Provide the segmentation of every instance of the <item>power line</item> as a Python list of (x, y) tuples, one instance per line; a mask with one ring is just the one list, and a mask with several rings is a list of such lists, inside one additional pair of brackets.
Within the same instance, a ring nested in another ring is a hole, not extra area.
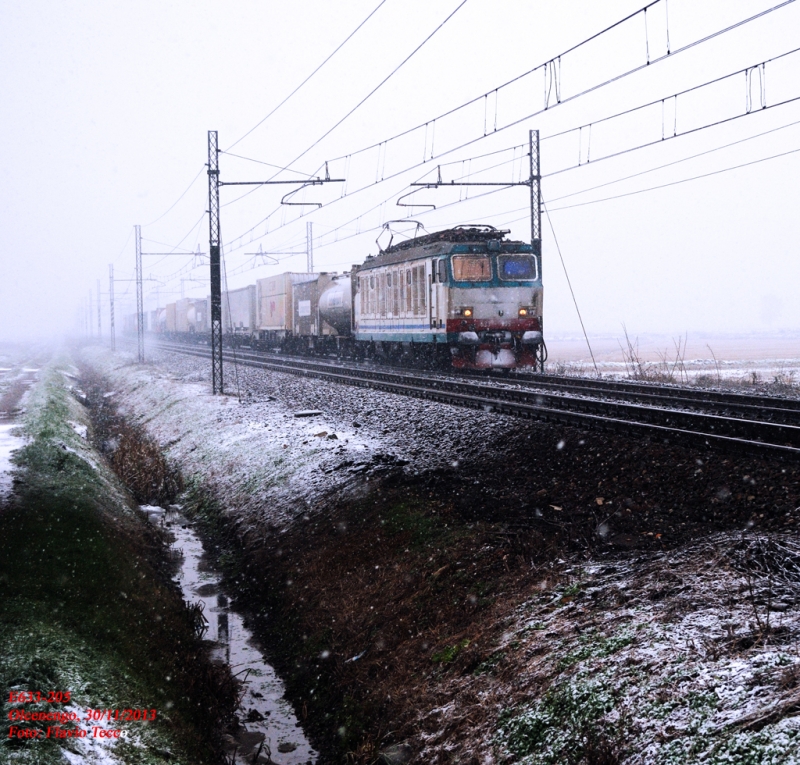
[[(551, 199), (551, 203), (612, 185), (663, 169), (731, 147), (800, 124), (800, 119), (793, 122), (750, 136), (685, 157), (651, 168), (568, 194)], [(513, 212), (528, 208), (522, 208)]]
[[(260, 164), (280, 170), (284, 168), (279, 165), (248, 157), (221, 150), (219, 153), (225, 154), (232, 157)], [(300, 171), (291, 169), (290, 171), (308, 178), (313, 178), (315, 176), (304, 173)]]
[[(555, 103), (550, 104), (546, 97), (544, 108), (500, 127), (487, 134), (445, 152), (440, 153), (437, 157), (443, 156), (492, 134), (516, 125), (559, 105), (574, 100), (660, 62), (674, 57), (679, 54), (727, 33), (795, 2), (795, 0), (784, 0), (778, 4), (674, 50), (612, 77), (565, 98), (560, 97), (560, 79), (558, 86), (559, 92)], [(401, 132), (391, 137), (352, 152), (328, 160), (329, 163), (345, 159), (381, 146), (425, 127), (468, 107), (524, 78), (552, 67), (564, 57), (642, 13), (662, 0), (656, 0), (577, 44), (560, 54), (487, 92), (419, 125)], [(427, 161), (434, 159), (433, 154)]]
[[(800, 123), (800, 120), (774, 129), (709, 150), (635, 174), (618, 179), (591, 189), (587, 189), (557, 198), (560, 199), (586, 192), (608, 185), (619, 182), (683, 162), (692, 159), (757, 138)], [(587, 202), (581, 204), (592, 204), (661, 188), (698, 179), (758, 163), (790, 154), (800, 151), (800, 148), (784, 153), (727, 168), (721, 170), (684, 179), (625, 194)], [(469, 199), (455, 201), (438, 207), (437, 211), (479, 199), (506, 190), (511, 186), (491, 190), (477, 195)], [(381, 226), (375, 226), (345, 237), (338, 238), (336, 241), (325, 244), (317, 244), (317, 249), (322, 249), (361, 235), (370, 231), (378, 231)], [(483, 217), (491, 219), (521, 211), (528, 210), (528, 206), (519, 208)], [(526, 220), (527, 216), (506, 221), (503, 225), (514, 223)], [(414, 217), (421, 217), (435, 212), (431, 210), (418, 213)], [(554, 211), (580, 206), (579, 204), (554, 208)], [(342, 228), (353, 221), (333, 229), (324, 236)], [(556, 200), (551, 198), (551, 203)]]
[[(377, 143), (371, 144), (363, 148), (329, 160), (331, 162), (347, 158), (374, 149), (424, 128), (479, 102), (521, 80), (537, 72), (544, 70), (564, 57), (595, 40), (639, 15), (662, 0), (654, 0), (636, 11), (615, 22), (550, 59), (494, 88), (412, 128), (407, 129)], [(502, 128), (496, 128), (491, 132), (499, 132)], [(562, 102), (559, 97), (558, 103)]]
[[(660, 139), (656, 139), (627, 149), (598, 157), (584, 163), (579, 160), (579, 164), (548, 173), (547, 178), (576, 168), (585, 164), (595, 164), (600, 161), (619, 156), (639, 149), (658, 144), (671, 139), (713, 127), (753, 114), (800, 100), (800, 96), (787, 99), (767, 106), (764, 94), (761, 108), (754, 111), (746, 105), (743, 113), (719, 119), (710, 123), (679, 132), (677, 128), (677, 98), (713, 86), (740, 75), (749, 73), (757, 69), (765, 71), (765, 65), (796, 54), (800, 51), (799, 47), (752, 65), (743, 68), (692, 87), (626, 110), (619, 112), (580, 126), (547, 136), (545, 140), (560, 137), (586, 129), (655, 106), (662, 105), (662, 135)], [(672, 136), (664, 132), (664, 104), (672, 100), (675, 105), (675, 125)]]
[[(712, 153), (762, 136), (770, 134), (779, 130), (784, 129), (793, 125), (800, 123), (800, 121), (796, 121), (780, 127), (776, 128), (742, 139), (693, 155), (679, 159), (669, 163), (621, 178), (587, 189), (582, 190), (577, 192), (557, 198), (558, 200), (607, 186), (661, 169)], [(392, 199), (395, 194), (352, 219), (335, 227), (322, 236), (329, 236), (333, 233), (338, 231), (356, 222), (365, 216), (377, 210), (384, 204)], [(459, 200), (444, 205), (440, 205), (435, 209), (439, 211), (469, 201), (479, 199), (511, 188), (511, 186), (505, 186), (478, 194), (469, 199)], [(317, 244), (317, 249), (323, 249), (343, 241), (350, 239), (355, 238), (371, 231), (379, 231), (382, 225), (378, 225), (361, 230), (344, 237), (338, 237), (335, 241), (324, 244)], [(479, 157), (485, 157), (500, 153), (504, 151), (509, 151), (520, 147), (510, 147), (506, 149), (479, 155)], [(710, 125), (673, 136), (678, 137), (688, 134), (697, 130), (715, 126), (720, 123), (716, 122)], [(529, 209), (524, 207), (490, 216), (492, 218), (505, 214), (516, 212)], [(256, 268), (258, 266), (254, 266), (249, 269), (243, 266), (231, 273), (234, 275)], [(430, 210), (417, 213), (415, 213), (415, 217), (421, 217), (435, 211)], [(642, 146), (637, 146), (619, 153), (625, 153), (642, 148)], [(749, 112), (739, 116), (747, 116), (747, 114), (754, 114), (760, 112)], [(790, 101), (779, 104), (773, 106), (783, 105), (797, 99), (791, 99)], [(525, 218), (511, 220), (509, 223), (517, 222)], [(554, 211), (564, 209), (567, 207), (554, 208)], [(450, 165), (459, 164), (459, 162), (447, 163)], [(584, 164), (573, 168), (584, 167), (588, 165)], [(610, 199), (617, 198), (612, 196)], [(508, 163), (499, 163), (503, 165)], [(498, 164), (492, 167), (500, 166)], [(483, 169), (477, 172), (483, 172)], [(774, 108), (772, 107), (764, 107), (767, 108)], [(557, 200), (550, 200), (552, 202)], [(489, 168), (485, 168), (487, 171)]]
[(788, 151), (718, 170), (658, 185), (635, 191), (570, 205), (565, 205), (557, 208), (553, 208), (554, 213), (556, 211), (574, 208), (622, 198), (668, 187), (716, 175), (756, 164), (800, 152), (800, 148)]
[[(550, 62), (548, 61), (514, 78), (481, 96), (472, 99), (444, 113), (413, 128), (401, 132), (376, 144), (372, 144), (368, 146), (333, 159), (328, 161), (333, 162), (344, 159), (349, 159), (353, 156), (363, 153), (372, 149), (384, 146), (390, 142), (400, 138), (424, 127), (427, 131), (427, 126), (432, 123), (435, 125), (436, 121), (440, 120), (457, 112), (473, 104), (478, 102), (492, 92), (496, 93), (500, 90), (542, 69), (547, 67)], [(571, 47), (555, 58), (551, 61), (560, 60), (564, 56), (576, 50), (619, 26), (637, 15), (643, 11), (661, 1), (662, 0), (655, 0), (642, 8), (618, 21)], [(432, 151), (430, 159), (423, 159), (423, 163), (416, 163), (387, 177), (381, 179), (381, 182), (385, 181), (402, 174), (407, 171), (424, 165), (433, 160), (433, 153)], [(269, 213), (267, 217), (261, 220), (251, 228), (238, 236), (228, 241), (227, 246), (231, 246), (235, 240), (251, 232), (260, 225), (268, 220), (280, 207)], [(330, 131), (308, 148), (298, 157), (281, 170), (289, 169), (290, 165), (297, 161), (301, 157), (319, 143)], [(475, 139), (455, 148), (437, 155), (440, 157), (464, 147), (480, 139)], [(373, 185), (371, 183), (352, 192), (343, 194), (339, 199), (356, 194)], [(502, 127), (499, 129), (495, 128), (495, 133), (506, 129)], [(453, 13), (460, 9), (462, 4), (457, 7)], [(427, 132), (426, 133), (426, 153), (427, 151)], [(341, 123), (337, 123), (332, 130)], [(480, 138), (486, 138), (485, 134)], [(425, 45), (426, 40), (421, 44)], [(792, 2), (795, 0), (786, 0)], [(638, 68), (632, 71), (638, 71)], [(447, 18), (444, 23), (451, 17)], [(439, 29), (437, 28), (433, 34)], [(410, 55), (414, 55), (415, 51)], [(394, 72), (389, 75), (391, 77)], [(348, 114), (343, 119), (347, 118)], [(548, 108), (546, 104), (545, 109)], [(535, 115), (529, 115), (529, 117)], [(371, 95), (370, 93), (367, 98)]]
[(467, 0), (462, 0), (459, 4), (426, 38), (398, 65), (374, 88), (346, 114), (327, 131), (292, 161), (282, 168), (280, 172), (288, 169), (297, 161), (310, 151), (329, 135), (356, 111), (407, 63), (426, 43), (430, 41), (459, 10), (466, 4)]
[(205, 170), (205, 166), (204, 164), (186, 189), (170, 207), (160, 216), (149, 223), (144, 225), (144, 227), (149, 227), (162, 219), (179, 203), (192, 187), (197, 180)]
[(549, 213), (544, 199), (542, 199), (542, 205), (545, 211), (553, 236), (556, 247), (573, 301), (579, 320), (593, 363), (597, 376), (600, 377), (599, 369), (598, 368), (578, 305), (577, 301), (566, 267), (565, 263)]
[(384, 4), (387, 0), (382, 0), (373, 10), (345, 39), (326, 59), (315, 69), (287, 96), (262, 119), (257, 124), (229, 146), (225, 153), (229, 153), (229, 150), (235, 146), (259, 127), (276, 112), (304, 86), (366, 23)]
[[(492, 133), (482, 135), (439, 153), (436, 159), (467, 147), (494, 134), (526, 121), (560, 104), (566, 103), (593, 92), (653, 65), (707, 42), (795, 2), (795, 0), (785, 0), (778, 4), (687, 44), (658, 58), (651, 59), (648, 63), (640, 65), (595, 84), (567, 98), (561, 98), (553, 105), (546, 104), (544, 108), (498, 128)], [(563, 54), (498, 87), (497, 90), (534, 72), (541, 70), (567, 53), (575, 50), (589, 41), (597, 38), (655, 4), (652, 3), (571, 48)], [(324, 206), (330, 206), (344, 198), (352, 196), (374, 186), (404, 174), (409, 171), (426, 165), (435, 158), (432, 153), (430, 157), (388, 175), (375, 182), (346, 193)], [(472, 100), (424, 124), (398, 134), (386, 140), (349, 154), (338, 157), (328, 162), (351, 158), (356, 154), (381, 146), (437, 120), (454, 113), (460, 109), (479, 100), (484, 96)], [(230, 250), (234, 242), (252, 232), (272, 217), (280, 207), (278, 207), (249, 229), (228, 241), (227, 246)], [(245, 245), (241, 245), (232, 249), (239, 249)], [(287, 223), (277, 228), (291, 224)]]

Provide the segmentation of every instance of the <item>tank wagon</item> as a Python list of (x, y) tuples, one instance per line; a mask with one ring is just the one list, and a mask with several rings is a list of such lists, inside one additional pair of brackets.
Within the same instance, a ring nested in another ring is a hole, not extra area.
[[(258, 280), (256, 284), (222, 293), (223, 329), (226, 344), (312, 353), (384, 358), (445, 365), (465, 369), (506, 369), (543, 364), (547, 354), (543, 336), (543, 297), (540, 258), (527, 243), (507, 239), (508, 232), (485, 225), (461, 226), (422, 236), (385, 248), (345, 274), (315, 273), (286, 273)], [(208, 301), (183, 301), (165, 306), (167, 334), (197, 340), (208, 335)], [(179, 316), (202, 316), (193, 324)]]

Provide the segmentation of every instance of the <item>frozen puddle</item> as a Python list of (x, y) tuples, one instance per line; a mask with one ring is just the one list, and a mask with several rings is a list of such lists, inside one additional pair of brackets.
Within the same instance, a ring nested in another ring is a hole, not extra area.
[[(202, 603), (208, 626), (207, 639), (215, 642), (214, 656), (229, 664), (234, 675), (244, 682), (245, 689), (238, 714), (242, 725), (235, 736), (238, 747), (236, 763), (274, 763), (278, 765), (303, 765), (316, 762), (317, 755), (308, 742), (290, 705), (284, 698), (284, 686), (254, 642), (252, 634), (244, 625), (242, 616), (230, 609), (229, 600), (220, 588), (220, 576), (210, 565), (200, 540), (183, 516), (174, 511), (146, 505), (142, 507), (152, 523), (166, 526), (175, 537), (172, 548), (180, 557), (180, 571), (176, 577), (182, 589), (185, 601)], [(264, 741), (257, 761), (253, 759)]]
[(12, 430), (19, 427), (18, 424), (11, 422), (4, 422), (0, 419), (0, 501), (4, 500), (10, 495), (12, 487), (12, 468), (11, 457), (14, 452), (24, 444), (24, 439), (12, 434)]

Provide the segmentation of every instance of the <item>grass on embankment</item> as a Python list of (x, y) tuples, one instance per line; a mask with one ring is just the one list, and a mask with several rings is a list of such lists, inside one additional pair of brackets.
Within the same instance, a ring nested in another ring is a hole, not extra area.
[[(60, 363), (50, 364), (29, 396), (23, 427), (29, 443), (17, 453), (18, 476), (14, 501), (0, 512), (0, 689), (4, 724), (0, 747), (0, 762), (58, 763), (87, 761), (101, 743), (91, 738), (26, 740), (8, 737), (9, 715), (8, 690), (71, 691), (71, 704), (25, 705), (27, 711), (76, 711), (83, 719), (86, 709), (157, 709), (157, 720), (106, 726), (127, 728), (129, 736), (103, 748), (109, 762), (140, 763), (182, 762), (189, 763), (218, 762), (217, 738), (223, 710), (232, 708), (234, 690), (225, 671), (208, 664), (191, 615), (168, 576), (159, 537), (135, 510), (118, 480), (79, 432), (90, 426), (88, 414), (67, 388)], [(19, 726), (47, 730), (48, 723), (22, 722)]]

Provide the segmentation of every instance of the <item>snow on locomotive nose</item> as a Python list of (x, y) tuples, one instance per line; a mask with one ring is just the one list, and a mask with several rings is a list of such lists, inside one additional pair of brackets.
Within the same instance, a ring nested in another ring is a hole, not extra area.
[(504, 239), (506, 233), (489, 226), (463, 226), (419, 237), (386, 249), (354, 270), (354, 335), (358, 344), (366, 344), (375, 355), (425, 357), (441, 362), (448, 359), (457, 368), (480, 369), (534, 366), (544, 358), (541, 263), (529, 244)]

